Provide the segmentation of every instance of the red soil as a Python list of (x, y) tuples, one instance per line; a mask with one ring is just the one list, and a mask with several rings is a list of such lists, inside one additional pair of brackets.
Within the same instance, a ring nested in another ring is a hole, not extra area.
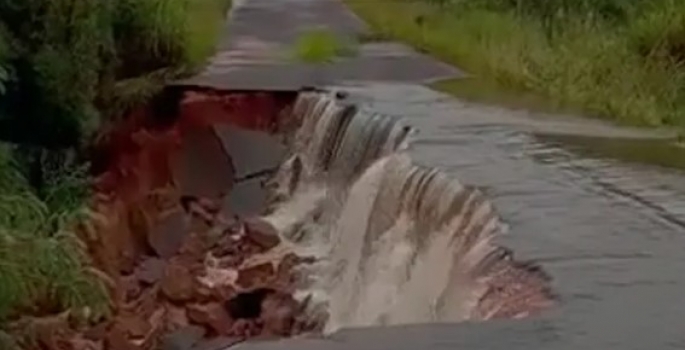
[[(164, 335), (176, 332), (179, 337), (194, 338), (226, 336), (234, 338), (221, 338), (228, 342), (259, 335), (283, 336), (314, 328), (298, 317), (298, 305), (286, 290), (290, 282), (287, 271), (296, 257), (291, 256), (272, 266), (253, 266), (238, 271), (239, 264), (251, 255), (268, 251), (280, 242), (267, 223), (254, 224), (226, 214), (231, 208), (219, 208), (213, 200), (196, 198), (181, 205), (181, 194), (178, 190), (175, 162), (184, 145), (184, 137), (218, 123), (229, 123), (245, 128), (275, 132), (293, 98), (261, 93), (186, 92), (180, 104), (180, 112), (172, 125), (162, 128), (150, 127), (153, 117), (149, 108), (142, 108), (106, 132), (96, 148), (97, 160), (101, 173), (97, 176), (92, 207), (96, 214), (94, 219), (80, 225), (79, 233), (87, 247), (93, 264), (110, 288), (113, 314), (111, 318), (85, 328), (77, 327), (61, 316), (34, 321), (41, 331), (35, 349), (154, 349), (159, 347)], [(244, 293), (256, 288), (264, 291), (256, 301), (264, 311), (249, 318), (241, 318), (231, 314), (228, 304), (242, 288)], [(229, 271), (238, 272), (230, 282)]]

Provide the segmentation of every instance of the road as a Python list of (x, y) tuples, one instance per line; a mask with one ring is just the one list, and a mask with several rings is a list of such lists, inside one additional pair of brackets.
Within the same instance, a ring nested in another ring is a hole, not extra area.
[(553, 137), (557, 134), (587, 134), (604, 137), (648, 136), (645, 132), (613, 127), (599, 122), (556, 116), (546, 116), (463, 102), (426, 88), (421, 84), (438, 79), (465, 76), (462, 72), (396, 43), (371, 43), (362, 45), (358, 56), (325, 65), (311, 66), (291, 60), (288, 55), (300, 32), (323, 26), (341, 35), (353, 37), (366, 30), (365, 25), (337, 0), (236, 0), (218, 54), (203, 73), (182, 84), (237, 90), (290, 90), (313, 85), (344, 89), (356, 100), (382, 113), (397, 115), (420, 131), (410, 153), (418, 163), (438, 167), (465, 183), (480, 186), (496, 206), (510, 232), (500, 242), (514, 250), (519, 258), (536, 260), (550, 273), (561, 304), (543, 316), (533, 319), (492, 322), (481, 324), (421, 325), (404, 327), (345, 330), (324, 339), (290, 339), (277, 342), (245, 343), (235, 349), (593, 349), (679, 349), (685, 346), (685, 175), (681, 172), (578, 154)]

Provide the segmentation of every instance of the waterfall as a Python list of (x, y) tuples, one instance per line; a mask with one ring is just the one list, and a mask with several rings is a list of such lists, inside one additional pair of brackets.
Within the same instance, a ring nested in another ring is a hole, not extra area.
[(394, 118), (347, 104), (326, 93), (308, 92), (301, 94), (292, 111), (300, 126), (290, 144), (292, 155), (274, 178), (280, 194), (271, 214), (266, 217), (280, 232), (298, 254), (308, 254), (319, 258), (316, 264), (300, 267), (308, 278), (299, 286), (301, 295), (310, 295), (317, 305), (326, 305), (328, 316), (326, 331), (332, 331), (344, 327), (488, 319), (496, 317), (520, 317), (548, 305), (552, 298), (546, 275), (534, 266), (514, 261), (510, 251), (491, 242), (503, 229), (492, 206), (477, 189), (463, 185), (436, 169), (415, 165), (406, 152), (413, 129), (403, 125)]

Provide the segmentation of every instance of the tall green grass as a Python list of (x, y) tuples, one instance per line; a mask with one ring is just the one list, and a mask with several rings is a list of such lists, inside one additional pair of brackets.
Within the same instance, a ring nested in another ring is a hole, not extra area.
[[(16, 146), (0, 144), (0, 330), (5, 323), (23, 314), (40, 316), (69, 309), (75, 315), (84, 315), (90, 317), (103, 317), (108, 311), (107, 292), (102, 282), (87, 270), (87, 255), (79, 240), (70, 229), (80, 220), (85, 219), (86, 213), (81, 209), (88, 192), (86, 170), (73, 160), (73, 155), (68, 152), (53, 153), (49, 154), (41, 150), (21, 150)], [(31, 173), (33, 162), (26, 162), (27, 156), (18, 156), (29, 151), (42, 164), (41, 174)], [(41, 182), (40, 190), (36, 188), (35, 182)]]
[(0, 35), (7, 44), (6, 67), (12, 70), (17, 78), (14, 84), (4, 83), (6, 93), (0, 96), (0, 138), (14, 142), (39, 144), (51, 147), (70, 147), (77, 146), (95, 132), (101, 123), (120, 116), (132, 108), (143, 103), (167, 81), (195, 71), (212, 52), (229, 0), (33, 0), (29, 1), (7, 0), (0, 3)]
[(89, 187), (86, 150), (103, 123), (115, 122), (133, 108), (145, 104), (168, 80), (196, 71), (212, 53), (231, 0), (0, 0), (0, 347), (9, 340), (2, 330), (5, 325), (23, 314), (40, 315), (71, 310), (96, 316), (106, 312), (107, 300), (103, 285), (88, 272), (86, 252), (70, 229), (83, 217)]
[(381, 1), (347, 0), (350, 6), (382, 34), (403, 40), (491, 81), (502, 87), (513, 90), (532, 91), (549, 99), (553, 104), (580, 108), (588, 113), (628, 124), (685, 126), (685, 2), (676, 0), (598, 0), (441, 0), (409, 1), (397, 0)]

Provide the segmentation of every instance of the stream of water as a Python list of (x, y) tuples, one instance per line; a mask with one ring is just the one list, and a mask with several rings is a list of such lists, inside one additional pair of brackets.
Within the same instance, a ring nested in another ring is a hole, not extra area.
[[(331, 103), (332, 97), (302, 95), (294, 111), (303, 122), (290, 147), (290, 156), (275, 179), (279, 200), (267, 217), (281, 232), (298, 254), (318, 256), (318, 263), (305, 268), (300, 294), (311, 296), (329, 312), (328, 333), (345, 328), (527, 317), (523, 320), (482, 323), (476, 327), (464, 324), (458, 332), (448, 327), (417, 328), (412, 338), (402, 342), (404, 331), (395, 332), (390, 344), (443, 348), (447, 343), (481, 345), (485, 348), (617, 348), (626, 349), (679, 348), (685, 345), (682, 293), (685, 288), (685, 225), (685, 178), (681, 170), (662, 167), (668, 163), (646, 164), (600, 152), (587, 153), (566, 139), (583, 130), (614, 137), (633, 137), (631, 133), (590, 124), (564, 129), (557, 120), (546, 124), (515, 115), (510, 111), (458, 102), (417, 86), (385, 85), (343, 88), (352, 94), (346, 100), (361, 108), (345, 107), (348, 103)], [(346, 342), (362, 341), (371, 335), (343, 332)], [(519, 262), (533, 260), (537, 265)]]
[(301, 286), (301, 293), (317, 295), (316, 305), (324, 304), (329, 315), (327, 332), (349, 327), (491, 319), (501, 317), (520, 318), (551, 305), (553, 299), (547, 284), (547, 276), (534, 266), (514, 261), (510, 251), (490, 242), (503, 228), (490, 204), (478, 189), (461, 184), (437, 169), (415, 165), (407, 153), (413, 129), (400, 123), (397, 118), (346, 105), (329, 94), (302, 93), (294, 108), (294, 115), (302, 122), (293, 140), (291, 159), (280, 173), (282, 199), (269, 219), (301, 254), (313, 254), (319, 258), (317, 264), (302, 273), (312, 278)]

